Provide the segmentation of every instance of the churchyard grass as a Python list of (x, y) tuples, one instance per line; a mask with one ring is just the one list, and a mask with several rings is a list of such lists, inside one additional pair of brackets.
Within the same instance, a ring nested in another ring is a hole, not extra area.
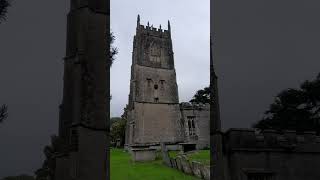
[(131, 159), (130, 154), (126, 152), (122, 149), (110, 149), (110, 170), (111, 180), (142, 180), (140, 179), (147, 180), (200, 180), (194, 176), (190, 176), (172, 168), (165, 166), (160, 158), (158, 158), (154, 161), (150, 162), (132, 162)]
[[(196, 161), (206, 165), (210, 165), (210, 150), (197, 150), (199, 151), (195, 151), (187, 153), (186, 155), (190, 162), (191, 161)], [(178, 155), (180, 151), (169, 151), (169, 156), (172, 158), (176, 158)]]
[(187, 155), (187, 156), (190, 161), (196, 161), (206, 165), (210, 165), (210, 150), (198, 150), (200, 151), (196, 151)]

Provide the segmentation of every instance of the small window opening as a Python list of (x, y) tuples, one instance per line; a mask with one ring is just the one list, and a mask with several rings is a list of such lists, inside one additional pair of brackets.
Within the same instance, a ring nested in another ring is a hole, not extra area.
[(154, 86), (154, 89), (158, 89), (158, 85), (156, 83)]

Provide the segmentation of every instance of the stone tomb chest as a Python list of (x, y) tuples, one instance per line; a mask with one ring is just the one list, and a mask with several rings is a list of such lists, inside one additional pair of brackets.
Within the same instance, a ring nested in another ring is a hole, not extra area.
[(156, 157), (156, 149), (151, 148), (147, 147), (135, 147), (137, 148), (132, 148), (131, 151), (132, 160), (135, 162), (141, 162), (150, 161), (154, 161)]

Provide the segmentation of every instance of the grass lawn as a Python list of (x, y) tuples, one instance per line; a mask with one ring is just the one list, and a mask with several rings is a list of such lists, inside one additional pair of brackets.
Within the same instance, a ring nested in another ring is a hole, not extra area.
[(210, 165), (210, 150), (199, 150), (201, 151), (197, 151), (188, 155), (188, 159), (192, 161), (197, 161), (206, 165)]
[[(202, 163), (206, 165), (210, 165), (210, 150), (200, 150), (198, 151), (197, 151), (190, 153), (187, 154), (187, 158), (191, 161), (196, 161)], [(179, 151), (169, 151), (169, 153), (170, 157), (174, 158), (178, 156)]]
[(163, 164), (161, 159), (157, 158), (157, 160), (150, 162), (143, 162), (135, 163), (131, 161), (130, 154), (126, 152), (122, 149), (111, 149), (110, 154), (110, 170), (111, 180), (200, 180), (193, 176), (189, 176), (179, 171), (172, 168), (167, 167)]

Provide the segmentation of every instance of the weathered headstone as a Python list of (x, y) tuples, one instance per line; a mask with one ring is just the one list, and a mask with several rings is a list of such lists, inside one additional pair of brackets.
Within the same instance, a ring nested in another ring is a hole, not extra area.
[(181, 160), (181, 165), (184, 173), (185, 172), (187, 174), (191, 174), (192, 175), (193, 174), (192, 169), (188, 160), (186, 157), (182, 156), (180, 160)]
[(200, 167), (201, 173), (202, 174), (204, 179), (206, 180), (210, 180), (210, 166), (201, 165)]
[(172, 166), (169, 155), (168, 151), (164, 142), (162, 142), (160, 143), (161, 147), (162, 157), (163, 161), (165, 164), (166, 165), (170, 167), (172, 167)]
[(181, 162), (181, 158), (179, 155), (176, 159), (177, 169), (183, 171), (183, 170)]
[(201, 178), (203, 178), (203, 175), (202, 177), (200, 166), (202, 165), (198, 162), (193, 161), (191, 162), (192, 170), (193, 174), (198, 177)]
[(172, 158), (170, 158), (171, 163), (172, 167), (172, 168), (176, 168), (177, 170), (177, 166), (176, 159)]

